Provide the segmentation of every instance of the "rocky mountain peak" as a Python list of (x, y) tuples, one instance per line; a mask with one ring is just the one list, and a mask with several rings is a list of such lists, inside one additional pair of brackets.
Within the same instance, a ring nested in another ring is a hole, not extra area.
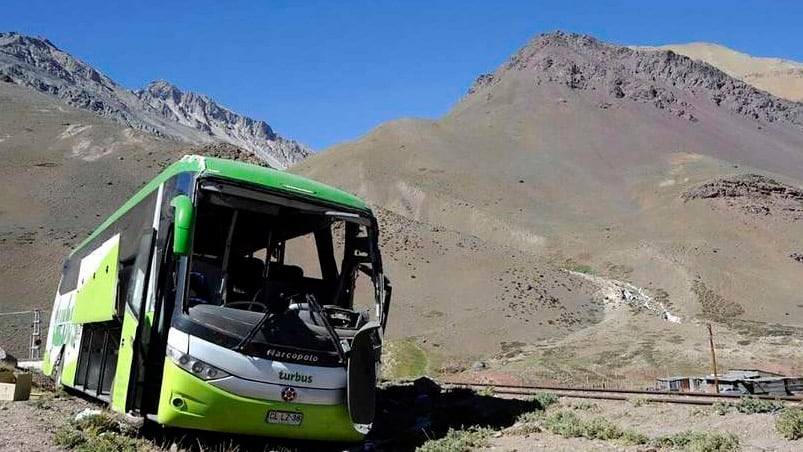
[(284, 138), (275, 133), (267, 123), (238, 114), (220, 105), (208, 96), (182, 90), (163, 80), (152, 82), (144, 89), (135, 92), (121, 86), (89, 65), (58, 48), (45, 38), (27, 36), (13, 32), (0, 34), (0, 80), (14, 83), (60, 98), (70, 105), (87, 110), (125, 125), (161, 137), (193, 144), (201, 144), (221, 141), (240, 147), (257, 155), (276, 168), (284, 168), (310, 155), (310, 150), (301, 144)]
[(20, 62), (30, 65), (52, 76), (62, 78), (74, 83), (79, 80), (88, 80), (108, 86), (116, 85), (113, 81), (100, 73), (84, 62), (62, 51), (46, 38), (26, 36), (15, 32), (0, 33), (0, 52), (8, 56), (12, 56)]
[(156, 80), (149, 83), (145, 88), (137, 91), (147, 91), (153, 95), (161, 97), (176, 95), (180, 96), (182, 92), (179, 88), (164, 80)]
[(694, 103), (703, 100), (734, 113), (765, 122), (782, 122), (792, 124), (803, 130), (803, 104), (778, 98), (730, 76), (709, 64), (680, 55), (670, 50), (648, 51), (607, 43), (587, 35), (558, 31), (536, 36), (493, 73), (481, 75), (469, 90), (469, 96), (489, 90), (509, 78), (524, 78), (536, 84), (558, 84), (577, 91), (592, 91), (607, 98), (604, 102), (632, 101), (648, 103), (677, 116), (693, 121), (698, 119), (694, 113)]
[(0, 46), (6, 46), (15, 45), (24, 48), (36, 48), (53, 52), (62, 52), (50, 41), (44, 37), (23, 35), (17, 32), (0, 32)]
[(178, 123), (204, 132), (209, 136), (252, 151), (264, 159), (273, 166), (283, 168), (310, 155), (310, 151), (302, 145), (293, 141), (283, 139), (265, 122), (240, 115), (221, 105), (208, 96), (201, 94), (182, 90), (163, 80), (159, 80), (150, 83), (146, 88), (135, 91), (135, 95), (150, 108), (156, 111), (161, 115)]

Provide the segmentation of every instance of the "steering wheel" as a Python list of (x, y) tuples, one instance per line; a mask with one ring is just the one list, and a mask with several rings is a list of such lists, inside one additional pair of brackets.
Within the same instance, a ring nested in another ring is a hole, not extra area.
[[(238, 309), (243, 309), (240, 307), (248, 307), (243, 310), (254, 312), (266, 312), (266, 308), (264, 304), (258, 302), (252, 301), (237, 301), (224, 304), (223, 307), (233, 308)], [(258, 309), (252, 309), (256, 307)]]

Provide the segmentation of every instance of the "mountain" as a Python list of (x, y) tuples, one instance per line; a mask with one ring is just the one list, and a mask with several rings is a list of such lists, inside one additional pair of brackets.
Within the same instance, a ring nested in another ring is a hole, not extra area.
[(803, 101), (803, 63), (779, 58), (755, 57), (720, 45), (709, 43), (695, 42), (696, 43), (666, 45), (657, 47), (641, 47), (643, 49), (671, 50), (676, 53), (706, 62), (718, 68), (732, 77), (739, 79), (779, 97), (795, 101)]
[[(634, 372), (651, 372), (661, 366), (671, 372), (706, 366), (704, 322), (716, 322), (721, 358), (728, 365), (803, 366), (792, 348), (777, 349), (771, 358), (762, 337), (803, 333), (803, 303), (798, 292), (803, 266), (791, 256), (803, 247), (803, 222), (793, 206), (762, 195), (771, 180), (786, 194), (803, 185), (803, 105), (773, 96), (706, 64), (670, 51), (646, 51), (605, 43), (589, 36), (558, 32), (537, 36), (495, 71), (482, 75), (448, 114), (438, 120), (402, 119), (383, 124), (361, 138), (321, 152), (289, 169), (360, 194), (374, 205), (439, 231), (455, 231), (510, 251), (475, 253), (459, 262), (406, 265), (405, 259), (388, 259), (396, 289), (398, 331), (429, 338), (432, 333), (473, 339), (471, 346), (452, 340), (452, 350), (470, 353), (482, 342), (515, 360), (514, 369), (563, 369), (577, 377), (582, 371), (606, 375), (625, 367)], [(566, 269), (565, 277), (584, 278), (595, 290), (561, 278), (546, 279), (586, 301), (575, 302), (551, 288), (544, 294), (578, 321), (574, 329), (552, 332), (552, 342), (542, 342), (549, 311), (527, 288), (544, 289), (544, 280), (518, 257), (520, 252), (546, 267)], [(724, 186), (756, 184), (743, 198), (683, 195), (716, 182)], [(672, 315), (646, 315), (626, 308), (639, 293), (649, 298), (642, 306), (658, 303)], [(426, 315), (434, 303), (442, 316)]]
[(164, 82), (153, 82), (145, 89), (132, 92), (85, 63), (62, 51), (46, 39), (26, 36), (15, 33), (0, 33), (0, 80), (14, 83), (60, 98), (72, 106), (90, 111), (124, 125), (161, 137), (192, 144), (200, 144), (221, 141), (241, 147), (262, 157), (273, 167), (282, 168), (308, 156), (311, 152), (301, 144), (278, 135), (265, 123), (235, 113), (221, 106), (208, 97), (196, 93), (184, 92)]
[(220, 140), (253, 152), (264, 159), (273, 167), (283, 168), (310, 155), (309, 150), (297, 142), (283, 138), (275, 133), (267, 123), (237, 114), (221, 106), (207, 96), (190, 92), (184, 92), (163, 80), (150, 83), (145, 89), (135, 91), (135, 95), (163, 117), (169, 118), (176, 122), (202, 131)]
[[(263, 160), (226, 142), (191, 146), (134, 129), (80, 108), (71, 107), (58, 98), (12, 83), (0, 81), (0, 177), (6, 188), (0, 194), (0, 270), (0, 312), (34, 309), (50, 310), (57, 285), (61, 260), (109, 215), (163, 168), (185, 154), (200, 154), (265, 164)], [(21, 357), (27, 356), (27, 343), (30, 337), (30, 316), (0, 316), (0, 346)]]

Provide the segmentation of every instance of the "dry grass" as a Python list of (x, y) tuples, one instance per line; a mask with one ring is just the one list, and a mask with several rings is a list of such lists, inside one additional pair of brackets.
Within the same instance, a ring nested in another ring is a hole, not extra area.
[(415, 450), (419, 452), (467, 452), (477, 448), (486, 447), (490, 445), (489, 439), (493, 433), (492, 429), (480, 427), (473, 427), (463, 430), (458, 430), (450, 429), (446, 435), (442, 438), (428, 441)]
[(693, 281), (692, 290), (696, 296), (698, 301), (702, 307), (702, 313), (704, 317), (717, 321), (725, 321), (740, 316), (745, 312), (743, 307), (739, 304), (731, 300), (726, 299), (714, 291), (708, 288), (700, 279)]
[(787, 408), (779, 414), (776, 420), (776, 430), (785, 438), (791, 440), (798, 440), (803, 438), (803, 409), (799, 408)]

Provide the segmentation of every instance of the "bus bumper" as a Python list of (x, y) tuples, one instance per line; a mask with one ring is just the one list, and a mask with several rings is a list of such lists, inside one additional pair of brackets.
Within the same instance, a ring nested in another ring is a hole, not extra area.
[[(164, 373), (157, 416), (157, 422), (163, 425), (193, 429), (240, 434), (302, 439), (336, 441), (359, 441), (363, 439), (363, 435), (356, 431), (352, 424), (345, 404), (331, 405), (317, 405), (290, 403), (247, 398), (226, 392), (209, 384), (178, 367), (168, 359), (165, 363)], [(268, 424), (268, 413), (272, 410), (301, 413), (303, 417), (300, 425)]]

